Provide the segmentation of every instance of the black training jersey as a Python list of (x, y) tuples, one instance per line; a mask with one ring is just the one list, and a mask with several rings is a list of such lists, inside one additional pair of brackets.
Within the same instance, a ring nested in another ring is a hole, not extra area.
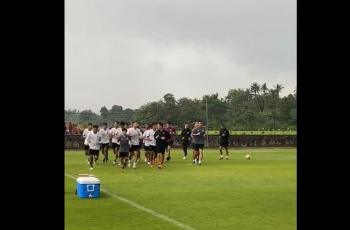
[(229, 130), (225, 128), (224, 128), (220, 130), (219, 135), (221, 141), (228, 141), (230, 134)]
[(156, 146), (166, 146), (171, 139), (171, 137), (169, 133), (165, 130), (164, 129), (162, 130), (157, 130), (154, 135), (154, 137), (156, 141)]
[(189, 128), (185, 128), (187, 129), (183, 129), (181, 133), (181, 140), (184, 142), (190, 142), (192, 140), (191, 135), (191, 129)]

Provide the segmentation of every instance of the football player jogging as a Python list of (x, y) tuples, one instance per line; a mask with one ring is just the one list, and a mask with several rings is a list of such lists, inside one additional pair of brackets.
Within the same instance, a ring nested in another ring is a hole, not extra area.
[(175, 139), (176, 133), (176, 129), (172, 126), (170, 121), (169, 120), (166, 124), (165, 130), (169, 133), (171, 138), (170, 139), (168, 142), (168, 145), (166, 150), (167, 154), (166, 161), (169, 162), (171, 158), (170, 153), (170, 151), (173, 145)]
[(191, 129), (190, 129), (188, 124), (185, 124), (185, 126), (181, 133), (181, 141), (184, 154), (183, 159), (185, 160), (187, 156), (187, 151), (189, 144), (190, 146), (191, 140)]
[(115, 155), (115, 160), (113, 162), (115, 165), (116, 161), (117, 157), (118, 159), (118, 154), (119, 146), (117, 136), (117, 131), (119, 124), (118, 120), (117, 122), (116, 120), (113, 125), (113, 128), (111, 128), (110, 133), (111, 142), (111, 146), (113, 151), (114, 157)]
[(203, 123), (200, 121), (197, 122), (197, 127), (195, 127), (192, 131), (192, 135), (191, 133), (192, 139), (192, 143), (195, 154), (194, 161), (193, 163), (198, 163), (196, 164), (200, 165), (202, 164), (203, 156), (204, 140), (205, 134), (206, 136), (205, 130), (203, 127)]
[(166, 149), (171, 138), (170, 134), (164, 129), (163, 128), (163, 123), (159, 122), (158, 124), (158, 128), (154, 135), (156, 142), (156, 148), (157, 156), (156, 160), (158, 164), (158, 169), (162, 169), (164, 166), (164, 157)]
[(103, 125), (100, 130), (101, 140), (101, 147), (102, 153), (104, 157), (103, 159), (103, 163), (107, 163), (108, 159), (108, 153), (110, 137), (110, 131), (107, 126), (107, 123), (103, 123)]
[(197, 150), (195, 150), (192, 136), (192, 133), (195, 128), (198, 128), (198, 123), (197, 121), (192, 124), (191, 137), (192, 141), (191, 142), (192, 147), (193, 163), (194, 165), (197, 161)]
[(149, 165), (150, 163), (150, 144), (149, 133), (152, 128), (152, 127), (150, 124), (145, 131), (143, 133), (143, 139), (145, 154), (145, 163), (146, 161)]
[(89, 145), (86, 140), (87, 139), (87, 135), (92, 129), (92, 123), (88, 123), (88, 127), (84, 129), (82, 136), (84, 139), (84, 148), (85, 154), (87, 158), (87, 162), (89, 163)]
[(155, 133), (157, 129), (157, 123), (152, 123), (151, 126), (152, 127), (148, 132), (148, 138), (150, 142), (149, 150), (150, 156), (150, 165), (152, 168), (155, 163), (155, 160), (157, 156), (157, 151), (156, 144)]
[(141, 138), (139, 140), (139, 146), (137, 152), (137, 161), (138, 163), (141, 159), (141, 151), (143, 144), (143, 132), (147, 129), (140, 128), (140, 127), (139, 123), (137, 127), (139, 129), (141, 134)]
[[(133, 127), (128, 129), (127, 132), (127, 134), (130, 138), (130, 146), (131, 144), (130, 151), (130, 158), (132, 162), (133, 160), (133, 168), (136, 169), (137, 159), (139, 151), (140, 143), (140, 139), (142, 139), (142, 134), (139, 128), (137, 128), (138, 126), (138, 122), (136, 121), (133, 122)], [(129, 160), (129, 168), (131, 162)]]
[(120, 164), (122, 169), (125, 169), (128, 160), (130, 148), (129, 142), (129, 138), (127, 134), (127, 130), (126, 128), (122, 128), (122, 132), (121, 135), (119, 135), (117, 139), (120, 144), (119, 152)]
[(101, 135), (99, 131), (98, 133), (98, 126), (96, 125), (94, 125), (92, 129), (92, 131), (87, 134), (86, 142), (88, 143), (89, 147), (89, 158), (90, 170), (93, 170), (93, 167), (94, 163), (98, 160), (99, 150), (100, 152), (100, 147)]
[(222, 124), (221, 127), (219, 134), (219, 144), (220, 156), (219, 160), (222, 160), (223, 158), (223, 148), (225, 148), (226, 152), (226, 160), (228, 160), (228, 156), (229, 152), (228, 149), (228, 145), (230, 133), (228, 129), (226, 128), (224, 124)]
[[(120, 122), (120, 126), (121, 127), (117, 128), (116, 133), (116, 138), (118, 138), (121, 134), (122, 136), (122, 129), (126, 128), (125, 127), (125, 125), (124, 121), (122, 121)], [(113, 164), (114, 163), (115, 165), (118, 161), (119, 151), (120, 146), (119, 148), (120, 143), (117, 139), (117, 150)], [(120, 161), (118, 164), (120, 165)], [(129, 151), (128, 152), (129, 154)]]

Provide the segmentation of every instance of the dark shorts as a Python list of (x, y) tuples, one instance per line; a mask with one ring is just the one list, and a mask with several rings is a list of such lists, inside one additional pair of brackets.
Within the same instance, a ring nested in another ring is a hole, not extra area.
[(129, 155), (129, 153), (127, 152), (119, 152), (119, 157), (128, 157)]
[(174, 143), (173, 139), (172, 141), (168, 142), (168, 146), (172, 147)]
[(224, 147), (227, 148), (228, 146), (228, 142), (220, 142), (220, 147)]
[(89, 145), (84, 145), (84, 150), (89, 150)]
[(144, 146), (144, 150), (146, 151), (150, 151), (150, 146)]
[(149, 147), (149, 151), (151, 151), (155, 153), (157, 152), (157, 150), (156, 146), (154, 146), (150, 145)]
[(198, 144), (192, 143), (192, 146), (194, 150), (198, 151), (199, 149), (203, 149), (204, 148), (204, 144)]
[(109, 148), (109, 143), (102, 143), (101, 146), (102, 149)]
[(141, 148), (140, 147), (139, 145), (131, 145), (130, 150), (131, 152), (136, 151), (137, 151)]
[(99, 150), (97, 150), (89, 149), (89, 155), (99, 155)]
[(156, 146), (156, 153), (160, 153), (164, 154), (167, 147), (168, 146)]
[(112, 147), (113, 149), (121, 147), (120, 146), (120, 145), (116, 143), (112, 142)]

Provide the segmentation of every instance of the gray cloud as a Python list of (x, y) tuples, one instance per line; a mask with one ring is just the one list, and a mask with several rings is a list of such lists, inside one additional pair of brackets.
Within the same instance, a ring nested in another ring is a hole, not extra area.
[(234, 1), (224, 0), (167, 0), (132, 0), (67, 0), (65, 14), (65, 51), (66, 55), (65, 88), (65, 108), (90, 109), (97, 111), (104, 105), (109, 107), (116, 103), (125, 107), (135, 108), (149, 101), (160, 99), (166, 93), (171, 92), (177, 97), (199, 97), (204, 94), (219, 92), (219, 96), (225, 96), (230, 88), (245, 88), (255, 81), (261, 83), (265, 82), (271, 87), (278, 82), (285, 86), (284, 94), (292, 93), (296, 86), (296, 0), (238, 0)]

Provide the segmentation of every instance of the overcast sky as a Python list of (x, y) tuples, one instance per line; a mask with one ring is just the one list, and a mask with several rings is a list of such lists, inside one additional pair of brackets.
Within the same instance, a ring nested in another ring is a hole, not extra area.
[(223, 98), (231, 88), (247, 88), (252, 82), (265, 83), (270, 87), (278, 83), (285, 86), (282, 95), (291, 94), (296, 87), (296, 0), (65, 0), (65, 109), (91, 109), (97, 113), (102, 106), (109, 108), (115, 104), (134, 109), (147, 102), (161, 99), (167, 93), (173, 93), (177, 99), (183, 97), (198, 98), (205, 94), (217, 93)]

